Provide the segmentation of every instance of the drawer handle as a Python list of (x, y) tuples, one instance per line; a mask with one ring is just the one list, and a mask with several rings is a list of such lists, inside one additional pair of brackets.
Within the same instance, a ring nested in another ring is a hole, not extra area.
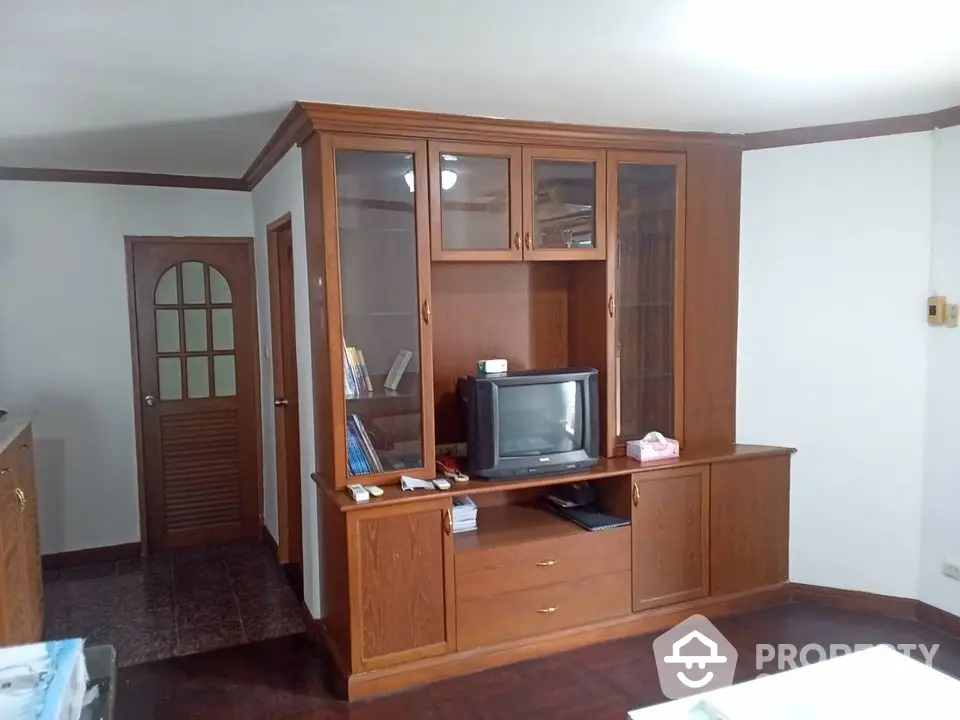
[(545, 560), (537, 562), (535, 566), (542, 567), (550, 567), (556, 564), (556, 559), (548, 559), (550, 560)]
[(450, 535), (453, 529), (452, 516), (450, 510), (445, 509), (443, 512), (443, 528), (446, 535)]
[(633, 506), (636, 507), (639, 505), (640, 493), (638, 484), (635, 481), (632, 485), (632, 498)]
[(19, 510), (22, 512), (25, 508), (26, 504), (26, 500), (25, 495), (21, 488), (16, 488), (15, 492), (19, 505)]
[(558, 610), (558, 606), (553, 606), (551, 607), (545, 608), (537, 610), (537, 613), (542, 614), (548, 614), (556, 612)]
[(30, 446), (29, 445), (28, 443), (23, 443), (20, 447), (21, 450), (28, 450)]
[(11, 472), (11, 468), (0, 468), (0, 476), (5, 475)]

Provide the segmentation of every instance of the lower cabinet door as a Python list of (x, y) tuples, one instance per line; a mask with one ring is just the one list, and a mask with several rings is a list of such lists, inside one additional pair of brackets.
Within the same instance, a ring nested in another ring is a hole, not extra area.
[(448, 498), (348, 513), (348, 548), (351, 595), (351, 641), (354, 673), (448, 653), (455, 649), (455, 614), (453, 547), (451, 505)]
[(633, 610), (637, 612), (652, 608), (704, 597), (708, 594), (709, 558), (709, 466), (689, 467), (634, 474), (632, 478)]

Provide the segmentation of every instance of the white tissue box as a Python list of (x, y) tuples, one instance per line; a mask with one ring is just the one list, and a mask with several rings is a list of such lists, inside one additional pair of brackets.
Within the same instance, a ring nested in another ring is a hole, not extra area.
[(658, 432), (651, 432), (641, 439), (626, 442), (626, 455), (642, 462), (674, 459), (679, 457), (679, 442), (674, 439), (667, 438)]

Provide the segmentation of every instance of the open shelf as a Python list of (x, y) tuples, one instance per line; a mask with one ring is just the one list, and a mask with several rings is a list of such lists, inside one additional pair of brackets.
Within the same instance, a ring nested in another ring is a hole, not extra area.
[(455, 552), (484, 549), (549, 538), (566, 536), (588, 532), (574, 523), (555, 514), (541, 503), (524, 503), (487, 506), (478, 508), (477, 530), (455, 534), (454, 539)]

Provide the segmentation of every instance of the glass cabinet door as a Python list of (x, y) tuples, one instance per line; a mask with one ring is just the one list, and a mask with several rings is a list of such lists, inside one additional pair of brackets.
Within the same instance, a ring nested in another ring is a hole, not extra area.
[(522, 259), (521, 229), (521, 152), (519, 146), (499, 146), (462, 143), (438, 142), (429, 144), (430, 158), (431, 241), (433, 260), (480, 261), (518, 261)]
[(608, 392), (608, 449), (655, 430), (680, 440), (682, 426), (682, 296), (684, 159), (683, 155), (627, 152), (610, 152), (608, 180), (611, 200), (616, 197), (616, 209), (610, 215), (616, 231), (616, 253), (608, 262), (614, 264), (614, 286), (608, 299), (608, 313), (615, 326), (614, 368)]
[(524, 259), (563, 260), (605, 259), (606, 255), (605, 210), (605, 152), (581, 149), (535, 148), (524, 147), (524, 154)]
[[(342, 384), (345, 406), (346, 476), (394, 474), (420, 468), (434, 469), (431, 384), (429, 377), (429, 266), (427, 240), (426, 143), (380, 139), (333, 137), (331, 148), (335, 178), (337, 247), (339, 251), (342, 345)], [(336, 332), (336, 322), (330, 322), (329, 332)]]

